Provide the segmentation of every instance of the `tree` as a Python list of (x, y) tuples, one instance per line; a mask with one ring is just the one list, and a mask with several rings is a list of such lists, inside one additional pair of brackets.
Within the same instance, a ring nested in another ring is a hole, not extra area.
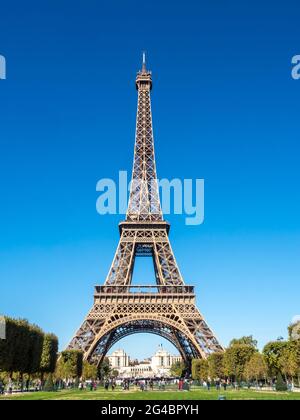
[(293, 376), (297, 377), (298, 381), (298, 386), (300, 386), (300, 339), (298, 340), (293, 340), (293, 342), (291, 344), (293, 351), (292, 349), (291, 356), (291, 363), (293, 364), (294, 368)]
[(211, 354), (208, 358), (208, 376), (213, 379), (222, 378), (224, 375), (224, 366), (223, 368), (224, 353), (218, 352)]
[(178, 361), (173, 364), (172, 365), (170, 369), (170, 374), (175, 377), (182, 377), (185, 369), (185, 365), (183, 361)]
[(29, 325), (29, 347), (27, 357), (27, 365), (24, 371), (29, 374), (33, 374), (39, 372), (40, 368), (41, 358), (43, 348), (44, 334), (42, 330), (38, 326), (34, 325)]
[(257, 340), (254, 339), (252, 335), (248, 336), (244, 336), (238, 339), (234, 339), (230, 342), (229, 347), (231, 347), (237, 345), (246, 345), (254, 348), (255, 350), (257, 347)]
[(300, 340), (293, 340), (288, 342), (286, 346), (283, 350), (279, 358), (278, 363), (281, 373), (285, 376), (286, 382), (290, 378), (292, 379), (297, 377), (299, 383), (300, 369)]
[(76, 350), (68, 350), (61, 353), (61, 356), (59, 360), (57, 372), (58, 376), (62, 378), (79, 378), (82, 376), (83, 364), (83, 352)]
[(266, 379), (267, 375), (268, 369), (265, 359), (263, 355), (257, 352), (253, 354), (248, 362), (246, 363), (244, 371), (244, 376), (248, 381), (255, 380), (257, 382), (262, 379)]
[(0, 340), (0, 370), (10, 372), (14, 371), (14, 361), (15, 349), (18, 332), (16, 320), (8, 317), (4, 317), (5, 321), (6, 329), (6, 340)]
[(52, 373), (49, 374), (44, 386), (43, 390), (47, 392), (55, 391), (54, 390), (54, 385)]
[(110, 376), (111, 368), (109, 360), (107, 357), (105, 357), (98, 369), (98, 375), (99, 379), (103, 380), (109, 376)]
[(29, 351), (31, 343), (29, 332), (29, 324), (27, 320), (21, 319), (13, 319), (11, 325), (13, 329), (13, 342), (14, 344), (12, 352), (12, 359), (13, 357), (11, 368), (10, 366), (10, 371), (21, 372), (21, 374), (27, 372), (29, 365)]
[(111, 377), (113, 378), (117, 378), (119, 375), (119, 371), (115, 369), (114, 368), (111, 372)]
[(40, 363), (44, 333), (39, 327), (29, 324), (28, 321), (21, 319), (14, 319), (5, 317), (6, 325), (6, 340), (1, 340), (0, 345), (0, 369), (8, 371), (11, 375), (14, 372), (18, 372), (22, 375), (24, 373), (32, 374), (38, 372)]
[(278, 372), (277, 376), (276, 387), (276, 391), (287, 391), (287, 386), (285, 382), (283, 380), (281, 372)]
[(10, 378), (13, 374), (13, 372), (18, 373), (21, 379), (24, 373), (30, 375), (42, 372), (53, 372), (55, 368), (58, 340), (53, 334), (45, 334), (38, 326), (30, 324), (27, 320), (21, 319), (16, 319), (5, 317), (6, 331), (6, 340), (0, 340), (0, 370), (8, 372)]
[(248, 362), (251, 358), (253, 354), (257, 351), (253, 345), (253, 343), (247, 344), (242, 343), (238, 340), (232, 340), (230, 347), (226, 351), (224, 355), (224, 374), (229, 377), (233, 378), (239, 382), (243, 379), (245, 367)]
[(83, 364), (83, 371), (82, 376), (84, 380), (93, 380), (97, 379), (98, 371), (97, 366), (86, 361), (84, 361)]
[(208, 378), (208, 371), (209, 367), (208, 365), (208, 361), (204, 359), (193, 359), (192, 362), (192, 378), (195, 380), (207, 380)]
[(279, 372), (281, 367), (280, 364), (280, 360), (286, 347), (288, 343), (284, 341), (272, 341), (274, 342), (270, 342), (264, 347), (263, 352), (268, 367), (269, 373), (273, 377), (278, 375), (278, 371)]
[(56, 367), (58, 348), (58, 338), (53, 334), (45, 334), (44, 336), (42, 354), (41, 356), (40, 371), (42, 374), (47, 373), (54, 373)]

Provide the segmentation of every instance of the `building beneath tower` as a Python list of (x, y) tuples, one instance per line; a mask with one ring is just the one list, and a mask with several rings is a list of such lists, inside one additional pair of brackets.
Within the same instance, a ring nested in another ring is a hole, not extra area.
[(172, 355), (161, 346), (159, 347), (153, 356), (148, 359), (141, 361), (132, 361), (125, 351), (122, 349), (118, 349), (108, 356), (109, 361), (112, 369), (119, 371), (119, 378), (166, 378), (171, 376), (171, 368), (175, 363), (183, 361), (180, 355)]

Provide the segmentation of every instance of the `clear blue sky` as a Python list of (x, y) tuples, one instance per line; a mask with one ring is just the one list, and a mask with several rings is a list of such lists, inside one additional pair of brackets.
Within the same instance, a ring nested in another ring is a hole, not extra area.
[[(147, 50), (149, 67), (153, 70), (154, 87), (152, 101), (159, 178), (204, 178), (206, 183), (205, 223), (197, 227), (185, 227), (184, 216), (170, 216), (172, 243), (186, 283), (196, 285), (199, 308), (224, 345), (233, 337), (252, 333), (262, 346), (269, 340), (286, 335), (286, 328), (293, 316), (300, 313), (300, 269), (299, 128), (300, 82), (291, 78), (291, 56), (300, 53), (300, 1), (177, 1), (149, 2), (116, 0), (112, 2), (86, 1), (12, 1), (1, 4), (0, 25), (0, 53), (7, 58), (7, 81), (0, 80), (0, 186), (1, 190), (0, 225), (0, 313), (23, 317), (58, 335), (63, 348), (92, 306), (93, 286), (104, 281), (118, 241), (118, 216), (100, 217), (96, 212), (96, 182), (103, 177), (116, 178), (119, 170), (131, 170), (136, 110), (135, 73), (140, 68), (141, 50)], [(132, 356), (149, 356), (162, 338), (133, 336), (122, 343)]]

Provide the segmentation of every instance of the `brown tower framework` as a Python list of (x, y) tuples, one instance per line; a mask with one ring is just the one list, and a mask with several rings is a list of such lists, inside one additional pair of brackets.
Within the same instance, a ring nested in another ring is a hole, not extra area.
[[(164, 221), (160, 203), (155, 160), (150, 93), (152, 86), (152, 77), (146, 66), (144, 54), (142, 70), (137, 73), (136, 86), (138, 93), (138, 101), (133, 172), (129, 203), (126, 220), (119, 225), (121, 238), (110, 270), (104, 285), (95, 287), (94, 305), (69, 345), (68, 349), (79, 349), (83, 351), (85, 360), (101, 362), (111, 347), (123, 337), (137, 333), (151, 333), (160, 335), (170, 341), (179, 351), (185, 361), (189, 364), (192, 358), (206, 358), (210, 353), (224, 350), (206, 323), (196, 306), (195, 301), (194, 287), (185, 285), (174, 256), (168, 236), (169, 224)], [(157, 286), (131, 286), (135, 257), (140, 255), (153, 257)]]

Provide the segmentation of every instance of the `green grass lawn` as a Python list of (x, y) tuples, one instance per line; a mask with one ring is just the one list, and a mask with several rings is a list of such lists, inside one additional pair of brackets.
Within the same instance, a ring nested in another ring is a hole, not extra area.
[(78, 390), (74, 390), (51, 392), (26, 393), (21, 395), (1, 396), (0, 400), (217, 400), (220, 395), (225, 395), (227, 400), (300, 400), (300, 393), (289, 393), (285, 392), (281, 393), (265, 391), (246, 390), (234, 391), (236, 390), (222, 391), (221, 392), (214, 390), (209, 391), (202, 389), (197, 389), (190, 391), (148, 391), (144, 392), (137, 390), (123, 391), (119, 390), (111, 391), (107, 391), (100, 389), (96, 391)]

